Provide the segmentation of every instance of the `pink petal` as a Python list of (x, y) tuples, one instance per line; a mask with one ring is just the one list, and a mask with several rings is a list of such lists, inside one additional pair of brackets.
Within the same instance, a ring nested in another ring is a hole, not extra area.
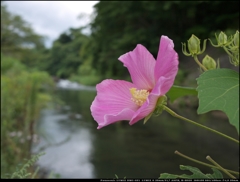
[(156, 62), (154, 58), (150, 52), (143, 46), (139, 44), (138, 44), (134, 50), (127, 53), (119, 57), (119, 60), (124, 63), (124, 65), (128, 70), (131, 76), (132, 82), (136, 85), (138, 89), (144, 89), (148, 90), (152, 89), (155, 83), (154, 74), (154, 69)]
[(148, 115), (153, 111), (154, 111), (156, 105), (157, 99), (158, 101), (158, 96), (154, 95), (155, 94), (150, 94), (148, 97), (147, 101), (139, 108), (132, 118), (129, 124), (132, 125), (136, 123), (138, 121), (144, 118)]
[(178, 70), (178, 55), (174, 49), (174, 45), (173, 41), (166, 36), (161, 36), (159, 50), (158, 54), (155, 68), (154, 73), (156, 81), (162, 76), (169, 78), (170, 78), (171, 81), (168, 82), (174, 82), (174, 80)]
[(144, 118), (148, 115), (155, 110), (156, 104), (159, 97), (164, 95), (166, 92), (166, 88), (170, 87), (169, 86), (169, 79), (164, 77), (160, 77), (152, 91), (149, 95), (147, 100), (137, 111), (132, 118), (129, 124), (131, 125)]
[(152, 94), (160, 96), (162, 96), (166, 94), (172, 86), (173, 85), (173, 81), (172, 81), (171, 77), (167, 78), (162, 76), (162, 77), (159, 78), (151, 93)]
[(99, 129), (105, 126), (121, 120), (130, 120), (134, 114), (138, 107), (136, 105), (131, 99), (130, 88), (136, 87), (135, 85), (129, 82), (120, 80), (112, 80), (108, 79), (101, 82), (101, 83), (96, 86), (97, 91), (97, 95), (94, 100), (90, 108), (93, 118), (97, 121), (98, 125), (98, 129)]

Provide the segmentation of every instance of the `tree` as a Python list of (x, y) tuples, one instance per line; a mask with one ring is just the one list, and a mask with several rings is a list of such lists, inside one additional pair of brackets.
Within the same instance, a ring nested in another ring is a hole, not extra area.
[(22, 52), (27, 50), (30, 49), (40, 49), (44, 48), (44, 37), (39, 35), (35, 33), (28, 23), (21, 18), (21, 16), (11, 14), (7, 9), (6, 5), (5, 5), (1, 3), (1, 49), (2, 53), (16, 57), (21, 58), (22, 58)]
[(6, 5), (1, 4), (1, 51), (4, 55), (13, 57), (20, 61), (28, 67), (31, 68), (40, 68), (44, 65), (46, 49), (44, 45), (44, 37), (35, 33), (33, 29), (31, 28), (30, 24), (23, 20), (21, 16), (10, 13), (7, 9)]
[(81, 28), (76, 29), (72, 28), (71, 28), (66, 32), (62, 33), (57, 40), (55, 40), (53, 45), (49, 52), (49, 57), (48, 62), (45, 69), (52, 75), (54, 75), (63, 78), (67, 78), (71, 76), (72, 74), (77, 73), (78, 67), (82, 64), (83, 60), (80, 59), (80, 55), (79, 53), (81, 48), (83, 44), (88, 38), (87, 36), (82, 34), (81, 32)]
[(125, 2), (121, 1), (101, 1), (95, 5), (95, 18), (91, 25), (92, 34), (91, 37), (91, 48), (88, 49), (93, 56), (92, 65), (99, 73), (105, 77), (121, 78), (127, 75), (127, 69), (122, 66), (122, 63), (117, 60), (118, 57), (125, 53), (134, 49), (137, 44), (142, 44), (156, 57), (158, 49), (160, 36), (162, 35), (166, 35), (173, 39), (175, 44), (175, 49), (179, 52), (181, 52), (181, 43), (187, 39), (189, 39), (192, 33), (196, 34), (199, 38), (206, 38), (211, 32), (212, 34), (217, 30), (224, 30), (227, 28), (238, 29), (239, 25), (239, 2), (237, 1), (232, 2), (212, 1), (196, 1), (192, 2), (182, 1), (129, 1)]

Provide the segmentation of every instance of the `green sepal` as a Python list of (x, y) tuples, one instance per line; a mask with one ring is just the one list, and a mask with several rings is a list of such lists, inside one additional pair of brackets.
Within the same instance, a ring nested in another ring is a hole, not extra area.
[(164, 105), (167, 105), (167, 97), (164, 95), (160, 97), (159, 98), (156, 104), (155, 108), (156, 109), (144, 118), (144, 123), (142, 124), (144, 124), (150, 119), (153, 114), (156, 116), (160, 115), (162, 112), (164, 108)]

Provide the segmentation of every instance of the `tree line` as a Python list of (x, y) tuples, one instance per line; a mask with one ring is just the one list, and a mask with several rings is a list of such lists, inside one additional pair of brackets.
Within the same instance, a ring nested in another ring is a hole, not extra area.
[(1, 5), (1, 52), (6, 55), (10, 55), (15, 57), (30, 68), (46, 71), (51, 75), (61, 78), (67, 78), (88, 85), (93, 85), (106, 78), (125, 79), (129, 79), (127, 69), (118, 61), (118, 57), (125, 53), (134, 49), (137, 44), (142, 44), (156, 57), (158, 49), (160, 36), (166, 35), (173, 39), (175, 44), (175, 48), (181, 57), (181, 42), (185, 42), (193, 33), (201, 39), (210, 36), (214, 36), (215, 31), (224, 31), (235, 32), (239, 25), (239, 1), (151, 1), (100, 1), (94, 7), (94, 17), (89, 26), (91, 30), (91, 35), (86, 35), (81, 32), (85, 27), (73, 28), (69, 28), (67, 32), (62, 32), (49, 49), (44, 46), (44, 37), (36, 34), (27, 22), (23, 20), (20, 16), (11, 14), (5, 5)]

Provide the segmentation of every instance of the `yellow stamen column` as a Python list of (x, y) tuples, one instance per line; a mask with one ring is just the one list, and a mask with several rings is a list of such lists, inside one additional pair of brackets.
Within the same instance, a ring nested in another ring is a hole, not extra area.
[(140, 106), (144, 105), (143, 104), (146, 100), (149, 94), (149, 93), (148, 91), (144, 89), (138, 90), (135, 88), (130, 88), (130, 93), (132, 94), (132, 98), (131, 99), (136, 105)]

